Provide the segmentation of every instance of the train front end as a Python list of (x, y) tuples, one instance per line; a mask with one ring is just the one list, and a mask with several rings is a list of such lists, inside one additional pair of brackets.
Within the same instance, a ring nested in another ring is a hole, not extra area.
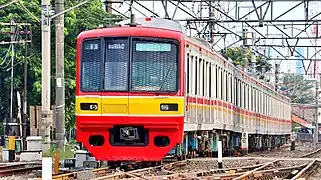
[(183, 35), (177, 31), (139, 26), (135, 27), (125, 26), (93, 30), (84, 32), (78, 36), (77, 41), (76, 115), (77, 141), (83, 143), (84, 147), (98, 160), (117, 161), (159, 161), (171, 150), (175, 147), (177, 143), (182, 143), (184, 120), (184, 72)]

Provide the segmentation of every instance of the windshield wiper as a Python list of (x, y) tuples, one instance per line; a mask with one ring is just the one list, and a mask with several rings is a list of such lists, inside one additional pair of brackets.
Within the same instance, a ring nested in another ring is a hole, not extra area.
[(170, 74), (172, 67), (175, 65), (170, 66), (170, 67), (167, 72), (162, 82), (158, 91), (159, 92), (160, 92), (163, 86), (167, 80), (168, 78), (169, 72)]

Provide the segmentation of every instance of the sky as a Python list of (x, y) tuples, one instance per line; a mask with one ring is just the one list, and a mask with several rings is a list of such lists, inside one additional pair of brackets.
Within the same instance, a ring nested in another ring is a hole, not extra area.
[[(287, 10), (299, 3), (298, 0), (294, 2), (273, 2), (273, 18), (274, 18), (282, 14)], [(305, 16), (304, 11), (304, 5), (302, 4), (279, 19), (282, 20), (289, 20), (304, 19)], [(140, 1), (140, 3), (152, 11), (156, 13), (161, 17), (165, 17), (165, 12), (161, 2), (152, 2)], [(266, 26), (262, 27), (256, 27), (257, 30), (264, 35), (268, 34), (271, 37), (282, 37), (281, 32), (274, 27), (270, 26)], [(276, 62), (281, 63), (281, 69), (285, 74), (290, 68), (293, 73), (299, 67), (303, 65), (293, 61), (287, 61), (283, 60)], [(230, 17), (235, 18), (236, 10), (235, 6), (236, 2), (220, 2), (219, 4), (222, 10), (228, 13)], [(252, 2), (238, 2), (239, 12), (240, 17), (253, 10)], [(134, 12), (137, 17), (151, 17), (153, 14), (149, 12), (134, 2), (133, 14)], [(228, 35), (225, 40), (225, 44), (222, 39), (215, 47), (215, 51), (224, 48), (224, 44), (227, 45), (234, 43), (238, 38), (234, 35)], [(240, 35), (242, 31), (242, 23), (220, 23), (225, 27)], [(313, 17), (316, 13), (321, 12), (321, 2), (310, 2), (309, 7), (309, 17)], [(200, 15), (200, 3), (183, 3), (189, 8), (184, 8), (186, 11)], [(129, 16), (129, 1), (127, 1), (122, 4), (114, 4), (113, 7), (117, 10), (126, 15)], [(179, 9), (177, 9), (174, 20), (191, 19), (191, 16)], [(286, 41), (278, 40), (265, 40), (267, 41), (260, 40), (259, 44), (268, 44), (286, 45)], [(297, 59), (299, 57), (291, 57), (288, 48), (274, 47), (281, 53), (289, 58)], [(310, 57), (314, 54), (315, 50), (314, 48), (297, 49), (302, 52), (305, 57), (309, 56)], [(314, 45), (316, 42), (310, 42), (310, 40), (300, 40), (297, 45)], [(169, 3), (168, 4), (168, 11), (171, 18), (175, 10), (175, 6)], [(304, 25), (294, 26), (293, 33), (295, 35), (301, 32), (297, 29), (305, 29)], [(291, 27), (289, 24), (286, 28), (279, 26), (283, 31), (291, 35)], [(302, 33), (299, 37), (307, 37), (307, 35), (312, 36), (311, 29), (309, 28), (306, 33)], [(255, 12), (246, 17), (250, 20), (256, 20), (257, 16)], [(215, 18), (222, 20), (229, 19), (225, 16), (217, 13)], [(203, 8), (202, 13), (204, 17), (208, 17), (208, 7)], [(268, 9), (265, 19), (271, 19), (271, 8)], [(248, 27), (250, 33), (249, 37), (253, 34), (257, 37), (261, 36)], [(275, 58), (281, 56), (271, 49), (270, 54)], [(218, 31), (223, 32), (228, 32), (221, 27), (216, 27)], [(265, 1), (254, 2), (256, 6), (262, 5)], [(256, 47), (255, 48), (261, 52), (265, 49), (267, 54), (268, 49)], [(296, 40), (289, 40), (289, 45), (295, 45)], [(263, 6), (262, 11), (264, 14), (267, 4)], [(258, 25), (257, 21), (256, 23), (250, 23), (250, 25)], [(320, 39), (317, 43), (320, 47), (321, 45)], [(319, 72), (321, 72), (321, 61), (319, 67)], [(304, 63), (308, 66), (309, 60)], [(320, 54), (316, 58), (321, 59)], [(316, 19), (321, 19), (319, 15)], [(275, 61), (269, 63), (275, 64)], [(198, 28), (202, 28), (201, 24)], [(250, 40), (248, 43), (252, 43)], [(321, 30), (321, 25), (319, 29)]]

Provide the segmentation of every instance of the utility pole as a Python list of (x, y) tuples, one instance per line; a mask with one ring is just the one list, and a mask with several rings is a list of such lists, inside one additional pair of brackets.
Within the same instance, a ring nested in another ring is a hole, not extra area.
[(50, 24), (51, 20), (64, 14), (65, 13), (70, 11), (91, 1), (90, 0), (86, 0), (66, 10), (60, 12), (53, 15), (51, 13), (51, 9), (50, 0), (42, 0), (42, 10), (41, 19), (42, 41), (42, 109), (41, 116), (42, 126), (41, 128), (44, 133), (42, 133), (42, 139), (44, 140), (43, 147), (43, 151), (47, 152), (50, 148), (50, 124), (51, 124), (50, 120), (52, 119), (52, 115), (50, 111), (50, 97), (51, 93), (50, 90), (51, 80), (50, 75), (51, 70), (50, 65), (51, 67), (50, 55), (51, 51), (50, 46), (50, 39), (51, 35), (50, 28)]
[(44, 140), (42, 149), (45, 153), (46, 152), (50, 149), (50, 125), (49, 120), (50, 120), (52, 116), (50, 110), (50, 87), (51, 81), (50, 74), (51, 70), (50, 65), (51, 65), (50, 58), (50, 13), (51, 8), (50, 5), (50, 0), (42, 0), (42, 11), (41, 18), (42, 40), (42, 111), (41, 116), (42, 124), (43, 124), (41, 128), (42, 129), (44, 133), (42, 133), (42, 139)]
[(10, 117), (12, 120), (13, 116), (13, 83), (14, 79), (13, 81), (14, 75), (14, 66), (13, 68), (14, 62), (14, 58), (15, 54), (14, 47), (14, 43), (15, 29), (14, 25), (15, 23), (13, 19), (11, 19), (11, 30), (10, 35), (12, 44), (11, 42), (11, 46), (12, 53), (11, 58), (11, 83), (10, 100)]
[[(25, 53), (26, 51), (25, 55), (24, 70), (24, 85), (23, 106), (23, 111), (22, 122), (26, 127), (27, 119), (27, 63), (28, 65), (27, 56), (27, 44), (25, 44)], [(25, 127), (24, 134), (27, 135), (27, 131)], [(24, 150), (26, 150), (26, 146), (24, 144), (23, 146)], [(25, 142), (24, 140), (23, 143)]]
[[(10, 44), (9, 50), (11, 50), (11, 54), (12, 53), (10, 66), (5, 70), (7, 71), (11, 70), (11, 84), (10, 105), (10, 117), (8, 121), (6, 121), (7, 125), (5, 126), (13, 126), (9, 124), (17, 121), (14, 120), (18, 119), (19, 120), (20, 132), (20, 137), (18, 137), (17, 141), (21, 140), (21, 148), (23, 149), (27, 146), (25, 146), (26, 126), (26, 121), (23, 115), (21, 119), (21, 117), (19, 103), (20, 99), (19, 92), (17, 92), (17, 99), (18, 103), (17, 116), (14, 116), (13, 110), (14, 105), (13, 104), (14, 88), (13, 84), (14, 70), (14, 66), (15, 49), (14, 45), (17, 44), (23, 44), (27, 46), (27, 43), (31, 43), (31, 40), (25, 39), (27, 40), (16, 40), (16, 36), (25, 35), (31, 34), (31, 31), (28, 30), (28, 27), (25, 31), (21, 31), (18, 26), (31, 26), (31, 24), (29, 23), (16, 23), (13, 19), (8, 23), (0, 23), (1, 26), (10, 26), (10, 31), (8, 32), (2, 32), (2, 34), (9, 34), (10, 38), (10, 42), (7, 42), (2, 40), (0, 44), (1, 45), (8, 45)], [(27, 78), (26, 71), (24, 76), (25, 86), (25, 91), (26, 89), (26, 82)], [(10, 132), (6, 133), (5, 132), (5, 136), (10, 136), (14, 135)], [(27, 96), (24, 96), (24, 100), (26, 100)], [(27, 63), (26, 60), (25, 58), (25, 63)], [(26, 111), (23, 112), (26, 114)], [(26, 69), (26, 64), (25, 67)], [(26, 95), (26, 90), (25, 93)]]
[[(64, 75), (64, 14), (61, 14), (61, 15), (57, 17), (56, 22), (56, 124), (56, 131), (57, 149), (58, 149), (64, 152), (65, 148), (64, 149), (65, 133), (65, 96)], [(56, 0), (55, 5), (56, 13), (61, 13), (64, 9), (64, 0)]]

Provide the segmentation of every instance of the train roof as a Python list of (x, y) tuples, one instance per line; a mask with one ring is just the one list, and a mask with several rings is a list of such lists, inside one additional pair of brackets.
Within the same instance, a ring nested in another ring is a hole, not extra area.
[[(138, 17), (139, 18), (135, 18), (135, 23), (136, 23), (140, 26), (146, 27), (150, 27), (164, 29), (176, 31), (182, 32), (182, 33), (184, 32), (184, 28), (182, 25), (175, 21), (167, 19), (160, 18)], [(130, 19), (126, 19), (115, 24), (123, 25), (127, 25), (130, 23)]]

